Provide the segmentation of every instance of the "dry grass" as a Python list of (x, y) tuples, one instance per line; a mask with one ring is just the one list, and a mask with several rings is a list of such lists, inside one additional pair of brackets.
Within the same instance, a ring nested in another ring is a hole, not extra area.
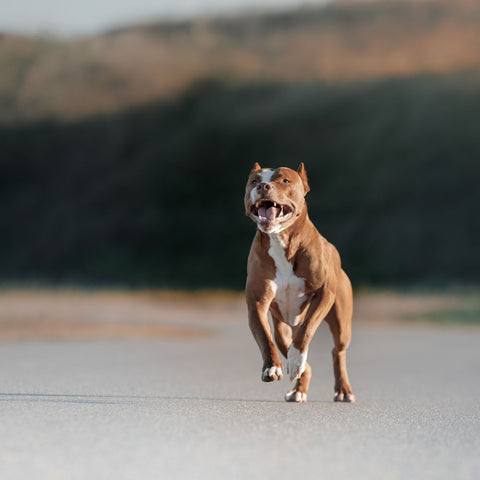
[(64, 118), (73, 118), (100, 112), (108, 112), (178, 94), (196, 81), (206, 78), (228, 79), (236, 82), (269, 81), (295, 82), (312, 81), (339, 82), (411, 76), (421, 74), (440, 74), (462, 70), (480, 70), (479, 6), (474, 2), (455, 5), (443, 2), (368, 2), (289, 14), (194, 22), (181, 25), (163, 25), (131, 28), (108, 35), (70, 41), (30, 39), (6, 35), (0, 38), (0, 69), (3, 73), (0, 85), (0, 98), (6, 105), (0, 120), (14, 117), (31, 118), (52, 115)]
[[(198, 339), (206, 338), (219, 332), (228, 324), (246, 324), (246, 309), (242, 293), (225, 292), (203, 292), (195, 293), (160, 291), (145, 291), (137, 292), (50, 290), (0, 290), (0, 341), (77, 340), (89, 340), (131, 338), (165, 338)], [(433, 319), (441, 312), (457, 311), (465, 302), (465, 296), (432, 294), (428, 295), (414, 295), (391, 292), (360, 292), (355, 299), (355, 323), (383, 324), (414, 319)]]
[(183, 295), (170, 295), (164, 292), (156, 294), (152, 292), (133, 293), (121, 292), (94, 292), (59, 290), (7, 290), (0, 293), (0, 340), (5, 341), (36, 340), (78, 340), (128, 338), (199, 338), (211, 336), (212, 332), (209, 327), (201, 324), (194, 325), (190, 320), (194, 313), (193, 308), (202, 310), (201, 303), (195, 302), (194, 308), (191, 301), (185, 305)]

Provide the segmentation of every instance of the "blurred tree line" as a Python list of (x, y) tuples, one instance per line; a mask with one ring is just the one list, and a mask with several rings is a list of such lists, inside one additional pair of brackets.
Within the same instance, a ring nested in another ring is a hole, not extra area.
[(270, 84), (235, 86), (211, 82), (200, 83), (178, 98), (109, 116), (99, 116), (69, 124), (51, 120), (0, 128), (0, 279), (5, 282), (34, 281), (189, 288), (212, 287), (243, 289), (248, 252), (256, 226), (243, 215), (244, 181), (255, 161), (265, 166), (296, 166), (303, 161), (306, 165), (312, 190), (308, 197), (310, 216), (322, 234), (339, 248), (345, 268), (356, 284), (384, 284), (478, 282), (480, 270), (478, 207), (480, 203), (480, 83), (470, 75), (422, 77), (329, 86), (317, 83), (288, 85)]

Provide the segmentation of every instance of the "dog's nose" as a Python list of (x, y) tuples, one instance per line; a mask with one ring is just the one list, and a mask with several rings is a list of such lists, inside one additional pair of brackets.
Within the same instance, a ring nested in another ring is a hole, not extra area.
[(271, 190), (272, 187), (270, 183), (264, 182), (263, 182), (258, 185), (257, 186), (257, 190), (262, 191), (267, 191)]

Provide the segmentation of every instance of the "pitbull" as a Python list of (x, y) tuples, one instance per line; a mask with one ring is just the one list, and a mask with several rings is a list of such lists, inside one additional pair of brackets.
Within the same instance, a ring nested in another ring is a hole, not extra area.
[[(351, 323), (353, 307), (352, 287), (348, 277), (342, 268), (339, 253), (317, 230), (309, 218), (305, 198), (310, 189), (305, 168), (302, 162), (296, 171), (289, 168), (262, 168), (256, 162), (248, 178), (244, 202), (246, 213), (257, 225), (257, 231), (250, 250), (247, 268), (246, 297), (250, 329), (260, 349), (263, 361), (261, 377), (264, 382), (280, 381), (284, 374), (277, 347), (286, 359), (286, 370), (294, 386), (285, 396), (286, 402), (306, 402), (311, 375), (311, 368), (307, 360), (309, 345), (320, 323), (325, 319), (333, 336), (334, 346), (332, 351), (335, 382), (334, 391), (334, 402), (355, 402), (348, 378), (346, 364), (346, 351), (351, 339)], [(269, 320), (269, 313), (272, 320), (274, 343)]]

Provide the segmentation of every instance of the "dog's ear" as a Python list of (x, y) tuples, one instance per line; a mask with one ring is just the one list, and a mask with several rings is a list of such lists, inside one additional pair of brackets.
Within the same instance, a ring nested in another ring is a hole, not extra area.
[(260, 164), (259, 166), (258, 162), (255, 162), (255, 163), (252, 169), (251, 173), (252, 173), (261, 169)]
[(299, 175), (302, 181), (304, 188), (305, 194), (306, 194), (310, 191), (310, 187), (309, 187), (307, 175), (305, 167), (303, 162), (301, 162), (297, 170), (297, 172)]

